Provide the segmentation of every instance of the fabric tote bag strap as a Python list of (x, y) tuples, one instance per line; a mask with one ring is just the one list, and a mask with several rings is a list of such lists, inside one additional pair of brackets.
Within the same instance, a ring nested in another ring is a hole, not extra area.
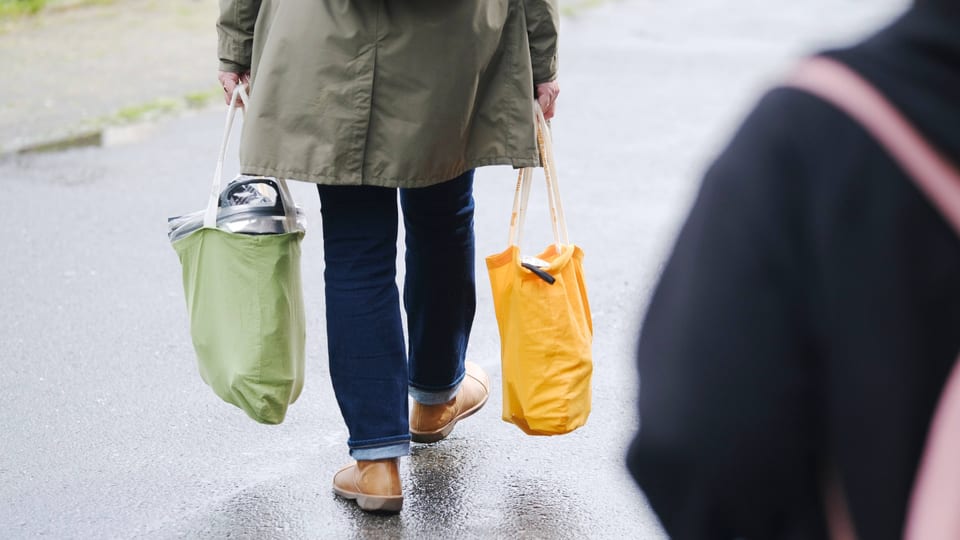
[[(559, 190), (559, 181), (553, 151), (550, 129), (544, 117), (540, 104), (534, 101), (534, 113), (536, 125), (536, 134), (538, 149), (545, 176), (547, 188), (547, 194), (555, 246), (558, 252), (566, 245), (570, 243)], [(520, 246), (525, 221), (533, 175), (534, 167), (525, 167), (519, 171), (513, 206), (509, 234), (509, 245)]]
[[(899, 165), (940, 212), (956, 232), (960, 235), (960, 172), (949, 160), (932, 147), (901, 113), (878, 91), (855, 72), (838, 62), (821, 57), (805, 61), (788, 81), (787, 85), (808, 92), (834, 105), (866, 129)], [(957, 360), (946, 384), (933, 417), (909, 505), (904, 535), (907, 540), (960, 539), (960, 359)], [(855, 538), (848, 512), (842, 511), (840, 515), (831, 512), (831, 527), (834, 538)]]
[[(226, 116), (225, 126), (208, 200), (208, 204), (204, 215), (203, 228), (215, 228), (216, 226), (220, 195), (223, 185), (222, 173), (231, 134), (237, 111), (241, 103), (245, 105), (249, 102), (249, 97), (243, 84), (238, 84), (233, 92)], [(284, 206), (286, 226), (284, 230), (291, 231), (297, 230), (296, 209), (285, 179), (275, 178), (276, 183), (279, 188), (279, 195)]]

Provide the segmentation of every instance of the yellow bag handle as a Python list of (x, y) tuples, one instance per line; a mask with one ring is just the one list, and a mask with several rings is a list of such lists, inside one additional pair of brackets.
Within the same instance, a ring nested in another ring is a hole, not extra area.
[[(558, 252), (566, 245), (570, 243), (559, 190), (557, 171), (554, 156), (550, 128), (545, 119), (541, 108), (538, 102), (534, 101), (534, 110), (537, 144), (547, 186), (547, 195), (551, 218), (555, 246)], [(520, 246), (527, 210), (530, 190), (533, 180), (533, 167), (525, 167), (520, 170), (516, 187), (509, 233), (509, 245)]]

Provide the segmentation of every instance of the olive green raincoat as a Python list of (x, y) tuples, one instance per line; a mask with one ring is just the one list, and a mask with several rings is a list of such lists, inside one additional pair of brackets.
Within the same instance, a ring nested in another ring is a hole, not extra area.
[(219, 53), (222, 70), (235, 72), (252, 71), (251, 94), (241, 145), (241, 166), (244, 173), (288, 178), (326, 184), (420, 188), (447, 180), (478, 166), (504, 164), (519, 167), (538, 165), (532, 106), (534, 84), (556, 78), (558, 14), (556, 0), (220, 0)]

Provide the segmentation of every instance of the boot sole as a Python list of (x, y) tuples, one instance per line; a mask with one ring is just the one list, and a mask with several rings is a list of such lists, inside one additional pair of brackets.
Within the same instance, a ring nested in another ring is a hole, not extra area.
[(345, 491), (334, 486), (333, 490), (336, 495), (348, 500), (354, 500), (362, 510), (370, 512), (397, 513), (401, 511), (403, 502), (403, 496), (377, 496)]
[(484, 399), (472, 408), (462, 413), (446, 425), (438, 430), (426, 432), (417, 431), (410, 429), (411, 441), (419, 443), (433, 443), (444, 439), (451, 433), (458, 421), (462, 420), (472, 415), (481, 409), (485, 404), (489, 397), (489, 391)]

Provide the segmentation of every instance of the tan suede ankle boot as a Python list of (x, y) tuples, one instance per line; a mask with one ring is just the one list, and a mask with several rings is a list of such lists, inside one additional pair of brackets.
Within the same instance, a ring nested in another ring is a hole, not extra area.
[(410, 421), (410, 429), (411, 437), (414, 442), (425, 443), (436, 442), (448, 436), (457, 422), (477, 412), (486, 402), (489, 396), (489, 380), (485, 372), (477, 365), (471, 362), (466, 362), (466, 374), (455, 397), (445, 404), (433, 405), (426, 405), (415, 402), (412, 407)]
[(334, 477), (333, 488), (335, 493), (344, 498), (355, 501), (362, 510), (373, 512), (399, 512), (402, 507), (403, 500), (398, 458), (367, 461), (361, 460), (338, 471)]

